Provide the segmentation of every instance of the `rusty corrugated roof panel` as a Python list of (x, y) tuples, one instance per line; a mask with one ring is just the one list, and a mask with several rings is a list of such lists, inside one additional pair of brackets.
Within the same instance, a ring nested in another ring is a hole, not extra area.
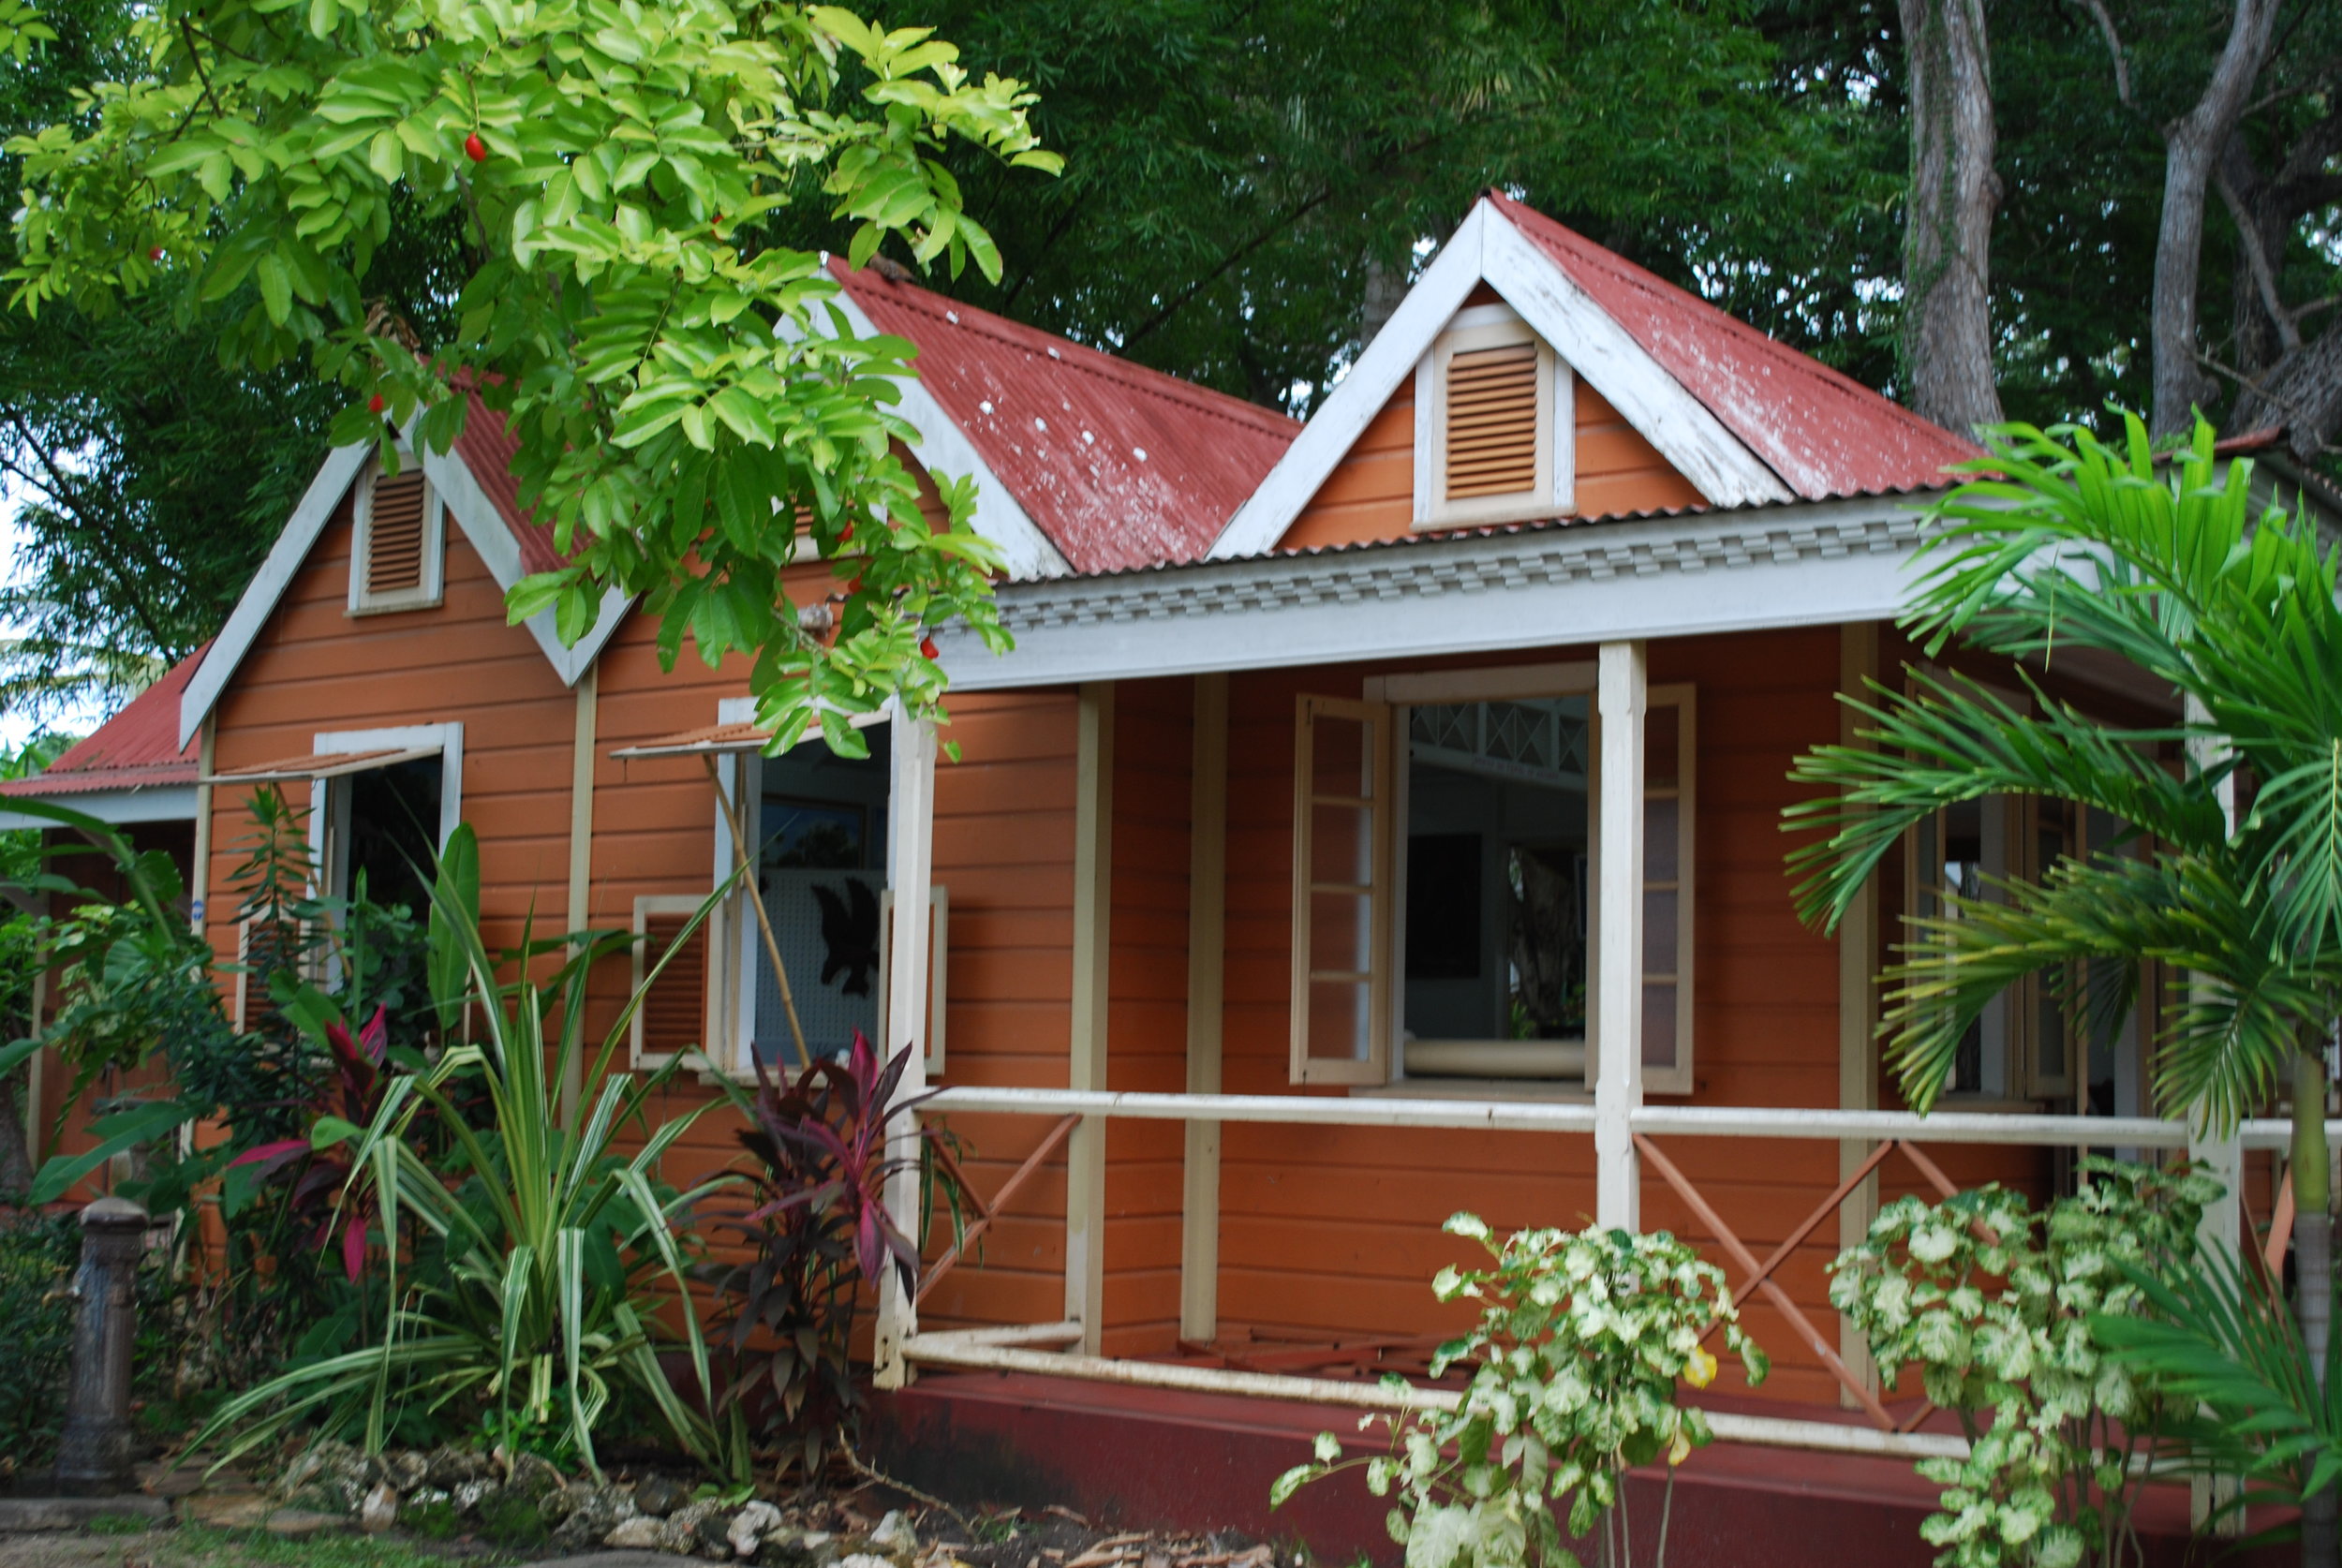
[(1087, 573), (1198, 559), (1300, 431), (1290, 419), (867, 270), (855, 273), (835, 259), (830, 269), (874, 324), (918, 346), (917, 375), (998, 478), (1077, 572)]
[(518, 543), (524, 572), (531, 574), (556, 570), (564, 563), (555, 547), (552, 527), (535, 522), (531, 513), (520, 504), (511, 462), (520, 445), (502, 414), (487, 408), (475, 392), (466, 392), (469, 407), (464, 430), (453, 445)]
[(1940, 484), (1944, 467), (1981, 455), (1973, 445), (1498, 191), (1490, 198), (1510, 221), (1801, 497), (1811, 500), (1896, 492)]
[(209, 643), (175, 665), (92, 733), (64, 752), (41, 775), (0, 783), (0, 796), (33, 797), (195, 783), (199, 772), (197, 745), (192, 741), (183, 747), (177, 744), (180, 695), (208, 649)]

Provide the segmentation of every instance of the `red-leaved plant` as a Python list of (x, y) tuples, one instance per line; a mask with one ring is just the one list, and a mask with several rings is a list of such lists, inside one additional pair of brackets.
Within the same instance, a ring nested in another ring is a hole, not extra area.
[(379, 1005), (353, 1041), (347, 1025), (334, 1018), (313, 1031), (332, 1055), (333, 1076), (323, 1087), (307, 1136), (263, 1143), (236, 1157), (228, 1169), (249, 1167), (259, 1183), (291, 1182), (286, 1204), (290, 1217), (310, 1230), (308, 1246), (322, 1250), (339, 1229), (341, 1257), (347, 1276), (354, 1283), (363, 1272), (368, 1228), (377, 1216), (369, 1186), (351, 1183), (351, 1149), (378, 1111), (384, 1090), (388, 1013)]
[(751, 1210), (720, 1222), (747, 1236), (754, 1254), (719, 1274), (715, 1286), (732, 1309), (723, 1342), (732, 1367), (724, 1401), (739, 1408), (772, 1439), (798, 1445), (808, 1475), (819, 1470), (829, 1438), (852, 1417), (857, 1402), (847, 1357), (865, 1287), (875, 1290), (891, 1268), (906, 1291), (915, 1289), (919, 1247), (888, 1207), (884, 1190), (892, 1176), (925, 1165), (929, 1188), (941, 1185), (957, 1214), (949, 1165), (927, 1162), (926, 1151), (949, 1136), (939, 1129), (921, 1128), (918, 1157), (889, 1154), (891, 1126), (932, 1095), (895, 1099), (913, 1046), (885, 1063), (859, 1029), (845, 1058), (819, 1058), (791, 1081), (758, 1065), (756, 1092), (730, 1091), (750, 1124), (737, 1135), (759, 1167), (749, 1178), (759, 1201)]

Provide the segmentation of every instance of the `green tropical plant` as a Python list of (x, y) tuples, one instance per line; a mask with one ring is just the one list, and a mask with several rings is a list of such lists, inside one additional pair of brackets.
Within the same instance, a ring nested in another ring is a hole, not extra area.
[[(2127, 417), (2125, 444), (2111, 447), (2082, 427), (2000, 427), (1972, 478), (1936, 504), (1906, 627), (1932, 656), (1951, 640), (2010, 659), (2016, 675), (2080, 651), (2116, 658), (2186, 702), (2186, 715), (2164, 726), (2107, 728), (2035, 687), (2028, 714), (1969, 681), (1913, 674), (1914, 690), (1847, 699), (1865, 720), (1860, 746), (1822, 746), (1800, 760), (1791, 777), (1833, 792), (1789, 809), (1786, 826), (1823, 834), (1789, 855), (1801, 916), (1831, 929), (1903, 835), (1937, 809), (1995, 794), (2044, 796), (2108, 814), (2138, 834), (2127, 851), (2061, 858), (2036, 880), (2009, 878), (1911, 925), (1903, 961), (1888, 970), (1884, 1036), (1908, 1101), (1924, 1111), (1943, 1086), (1963, 1035), (1990, 1001), (2030, 976), (2070, 988), (2070, 974), (2120, 975), (2116, 993), (2089, 998), (2101, 1016), (2128, 1006), (2142, 960), (2165, 964), (2186, 982), (2180, 998), (2152, 1023), (2158, 1097), (2218, 1130), (2284, 1096), (2292, 1107), (2299, 1321), (2311, 1368), (2325, 1364), (2334, 1287), (2324, 1055), (2342, 997), (2342, 609), (2336, 608), (2337, 562), (2306, 512), (2254, 506), (2250, 462), (2222, 458), (2201, 422), (2188, 448), (2158, 457), (2137, 419)], [(2335, 1493), (2313, 1497), (2302, 1529), (2304, 1561), (2330, 1565), (2335, 1550)]]
[[(434, 992), (446, 1015), (471, 1014), (473, 1033), (416, 1071), (392, 1074), (365, 1128), (324, 1116), (311, 1132), (319, 1147), (346, 1148), (350, 1177), (341, 1200), (378, 1215), (378, 1254), (387, 1305), (371, 1344), (295, 1368), (222, 1405), (198, 1443), (226, 1437), (223, 1464), (305, 1418), (322, 1418), (379, 1452), (397, 1420), (465, 1421), (497, 1443), (569, 1457), (598, 1472), (593, 1428), (623, 1392), (648, 1404), (684, 1450), (718, 1473), (743, 1480), (748, 1455), (741, 1423), (712, 1416), (720, 1391), (688, 1294), (686, 1212), (719, 1182), (678, 1192), (659, 1179), (660, 1161), (700, 1113), (651, 1124), (648, 1111), (672, 1067), (643, 1080), (612, 1069), (643, 996), (667, 962), (656, 964), (597, 1048), (586, 1037), (588, 971), (626, 941), (610, 935), (585, 940), (547, 980), (527, 978), (528, 963), (549, 945), (523, 941), (520, 979), (506, 981), (479, 934), (477, 848), (467, 825), (452, 836), (434, 884), (431, 937)], [(445, 1129), (456, 1153), (448, 1170), (428, 1161), (411, 1134), (426, 1114)], [(686, 1354), (696, 1399), (680, 1398), (660, 1359), (670, 1341)], [(591, 1100), (575, 1122), (560, 1117), (560, 1083), (581, 1070)], [(455, 1098), (471, 1086), (486, 1102), (476, 1127)], [(661, 1310), (681, 1304), (679, 1336), (661, 1334)], [(620, 1146), (629, 1126), (642, 1132), (638, 1148)]]
[(2245, 1487), (2218, 1502), (2216, 1517), (2264, 1503), (2299, 1508), (2342, 1480), (2342, 1346), (2329, 1339), (2322, 1368), (2311, 1358), (2296, 1320), (2258, 1264), (2205, 1253), (2195, 1269), (2168, 1275), (2141, 1271), (2134, 1279), (2149, 1313), (2105, 1312), (2093, 1319), (2092, 1331), (2112, 1363), (2157, 1383), (2172, 1408), (2165, 1428), (2181, 1445), (2167, 1469), (2243, 1479)]
[[(1719, 1365), (1702, 1342), (1718, 1325), (1754, 1386), (1768, 1374), (1767, 1357), (1742, 1329), (1722, 1272), (1666, 1232), (1525, 1230), (1499, 1242), (1478, 1216), (1459, 1212), (1443, 1229), (1481, 1243), (1493, 1262), (1490, 1269), (1442, 1268), (1432, 1284), (1439, 1301), (1480, 1301), (1480, 1323), (1434, 1354), (1431, 1376), (1466, 1363), (1474, 1372), (1456, 1410), (1386, 1417), (1387, 1453), (1346, 1458), (1334, 1433), (1318, 1434), (1313, 1461), (1284, 1472), (1271, 1487), (1272, 1506), (1336, 1471), (1362, 1468), (1371, 1492), (1398, 1499), (1386, 1519), (1392, 1539), (1404, 1545), (1407, 1568), (1578, 1568), (1566, 1540), (1604, 1530), (1605, 1561), (1632, 1561), (1623, 1485), (1627, 1470), (1666, 1457), (1671, 1505), (1673, 1467), (1713, 1437), (1704, 1413), (1677, 1402), (1678, 1383), (1706, 1387)], [(1668, 1515), (1662, 1512), (1654, 1561), (1665, 1563)]]
[(2023, 1195), (1994, 1186), (1958, 1193), (1937, 1205), (1908, 1195), (1885, 1206), (1862, 1241), (1832, 1265), (1831, 1301), (1863, 1334), (1890, 1388), (1913, 1368), (1929, 1400), (1958, 1416), (1970, 1448), (1964, 1459), (1924, 1458), (1915, 1468), (1943, 1487), (1940, 1509), (1921, 1526), (1944, 1568), (2070, 1568), (2085, 1561), (2108, 1568), (2136, 1555), (2132, 1514), (2145, 1476), (2132, 1465), (2187, 1407), (2160, 1381), (2103, 1354), (2091, 1330), (2100, 1316), (2139, 1322), (2162, 1304), (2157, 1280), (2188, 1277), (2203, 1206), (2220, 1195), (2219, 1183), (2197, 1172), (2172, 1173), (2093, 1158), (2083, 1161), (2077, 1192), (2037, 1210)]

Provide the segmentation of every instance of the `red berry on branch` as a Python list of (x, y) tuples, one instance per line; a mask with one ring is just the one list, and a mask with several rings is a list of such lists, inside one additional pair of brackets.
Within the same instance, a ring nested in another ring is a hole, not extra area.
[(923, 638), (920, 644), (920, 653), (930, 661), (937, 659), (939, 652), (937, 644), (933, 637), (929, 635)]
[(849, 597), (857, 594), (862, 590), (863, 583), (863, 576), (858, 572), (847, 584), (846, 592)]
[(385, 400), (381, 394), (378, 393), (371, 397), (368, 406), (369, 413), (380, 414), (385, 407)]
[(488, 155), (488, 149), (476, 131), (467, 135), (464, 143), (464, 150), (470, 160), (476, 163), (484, 162)]
[(839, 537), (839, 542), (841, 547), (852, 542), (854, 533), (854, 525), (850, 521), (844, 525)]
[(149, 254), (149, 259), (153, 262), (159, 262), (163, 259), (165, 252), (161, 246), (151, 247)]

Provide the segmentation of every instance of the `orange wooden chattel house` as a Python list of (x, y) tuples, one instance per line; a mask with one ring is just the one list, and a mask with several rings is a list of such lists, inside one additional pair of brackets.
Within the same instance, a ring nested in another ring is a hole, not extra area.
[[(1910, 1454), (1947, 1451), (1909, 1392), (1884, 1391), (1826, 1305), (1826, 1265), (1888, 1193), (1997, 1178), (2048, 1189), (2082, 1146), (2151, 1150), (2186, 1143), (2143, 1086), (2136, 1028), (2097, 1040), (2043, 998), (2013, 997), (1979, 1024), (1942, 1111), (1923, 1127), (1895, 1110), (1874, 1047), (1875, 985), (1897, 912), (2112, 831), (1997, 799), (1934, 823), (1833, 939), (1795, 920), (1782, 861), (1792, 759), (1850, 732), (1835, 696), (1913, 658), (1892, 630), (1926, 502), (1967, 445), (1510, 200), (1482, 199), (1307, 427), (878, 275), (835, 268), (851, 324), (916, 343), (912, 460), (979, 481), (976, 526), (1006, 551), (1006, 658), (946, 632), (952, 762), (925, 726), (882, 722), (864, 762), (811, 747), (763, 757), (739, 667), (659, 669), (652, 620), (615, 598), (579, 644), (504, 619), (503, 589), (554, 556), (518, 506), (497, 421), (478, 410), (456, 449), (384, 479), (364, 449), (334, 453), (180, 702), (179, 739), (200, 750), (197, 832), (208, 931), (224, 957), (239, 941), (226, 880), (251, 781), (306, 789), (322, 879), (395, 888), (404, 856), (466, 820), (479, 832), (489, 932), (630, 927), (654, 949), (734, 865), (734, 834), (709, 777), (753, 823), (755, 877), (667, 971), (630, 1040), (638, 1064), (689, 1052), (711, 1072), (792, 1057), (769, 951), (778, 949), (816, 1050), (865, 1032), (917, 1053), (986, 1219), (961, 1257), (936, 1234), (919, 1296), (878, 1303), (876, 1418), (917, 1476), (1034, 1477), (1139, 1512), (1254, 1505), (1324, 1413), (1243, 1415), (1254, 1396), (1369, 1407), (1458, 1317), (1432, 1303), (1430, 1275), (1463, 1255), (1440, 1221), (1468, 1207), (1501, 1228), (1602, 1222), (1676, 1230), (1726, 1267), (1777, 1368), (1764, 1391), (1710, 1390), (1727, 1439), (1692, 1468), (1777, 1499), (1747, 1444), (1796, 1456), (1793, 1490), (1906, 1487)], [(2155, 695), (2068, 669), (2058, 689), (2127, 719), (2155, 709)], [(1312, 1507), (1297, 1524), (1379, 1538), (1381, 1516)], [(691, 1161), (730, 1158), (721, 1116), (699, 1122)], [(1131, 1430), (1163, 1457), (1134, 1465)]]

